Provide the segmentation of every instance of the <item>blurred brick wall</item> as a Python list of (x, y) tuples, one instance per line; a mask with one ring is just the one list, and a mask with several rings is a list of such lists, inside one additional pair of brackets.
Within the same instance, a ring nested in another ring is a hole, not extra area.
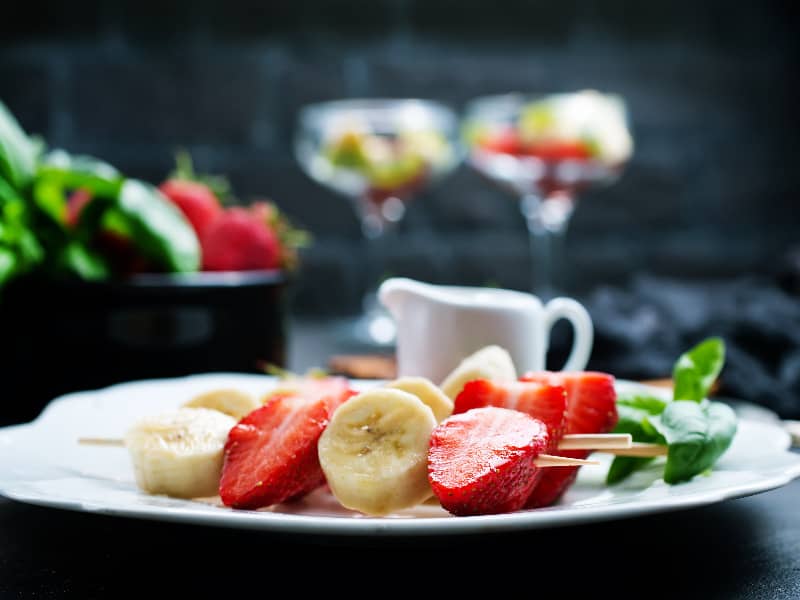
[[(351, 96), (420, 96), (443, 100), (459, 108), (474, 95), (515, 90), (546, 91), (595, 87), (620, 93), (628, 99), (637, 147), (632, 164), (617, 185), (584, 195), (569, 232), (568, 249), (578, 291), (606, 282), (621, 282), (640, 271), (671, 275), (723, 277), (769, 269), (800, 236), (798, 124), (798, 49), (795, 12), (788, 3), (604, 2), (549, 2), (450, 0), (328, 0), (195, 2), (103, 1), (68, 3), (31, 0), (0, 22), (0, 95), (30, 131), (42, 134), (51, 145), (104, 158), (128, 174), (158, 182), (170, 169), (175, 147), (189, 148), (200, 171), (228, 173), (241, 197), (268, 196), (316, 235), (294, 298), (299, 312), (329, 314), (354, 310), (365, 284), (358, 224), (347, 202), (305, 178), (290, 152), (296, 108), (307, 102)], [(464, 168), (413, 204), (394, 244), (385, 247), (388, 272), (461, 284), (495, 283), (524, 290), (528, 280), (527, 233), (513, 200)]]

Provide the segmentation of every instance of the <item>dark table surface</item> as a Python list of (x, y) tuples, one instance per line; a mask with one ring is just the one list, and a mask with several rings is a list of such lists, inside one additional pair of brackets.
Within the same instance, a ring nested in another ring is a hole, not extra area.
[[(761, 494), (694, 509), (602, 523), (514, 533), (440, 537), (396, 538), (339, 538), (277, 534), (122, 518), (51, 509), (0, 499), (0, 598), (114, 598), (121, 597), (158, 598), (170, 595), (210, 597), (266, 597), (286, 588), (290, 593), (339, 592), (374, 597), (388, 592), (448, 595), (488, 585), (492, 593), (519, 590), (531, 599), (548, 589), (564, 598), (591, 591), (603, 597), (666, 598), (800, 598), (800, 479), (781, 488)], [(336, 349), (333, 334), (312, 324), (300, 324), (293, 329), (290, 366), (298, 370), (325, 363), (327, 356)]]

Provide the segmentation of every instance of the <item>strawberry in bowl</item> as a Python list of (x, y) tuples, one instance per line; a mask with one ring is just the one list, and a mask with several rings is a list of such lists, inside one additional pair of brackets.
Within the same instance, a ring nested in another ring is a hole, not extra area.
[(308, 234), (293, 227), (274, 203), (264, 200), (254, 201), (249, 206), (236, 205), (224, 206), (231, 198), (230, 184), (221, 176), (195, 175), (190, 156), (180, 152), (177, 157), (177, 168), (159, 187), (160, 191), (178, 208), (192, 227), (200, 243), (201, 257), (200, 262), (202, 271), (292, 270), (297, 264), (297, 250), (308, 242)]

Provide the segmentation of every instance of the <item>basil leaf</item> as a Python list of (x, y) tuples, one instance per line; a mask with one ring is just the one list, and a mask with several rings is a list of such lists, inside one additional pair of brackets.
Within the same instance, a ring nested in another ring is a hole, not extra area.
[(17, 255), (11, 249), (1, 246), (0, 247), (0, 287), (15, 274), (18, 263)]
[[(665, 443), (664, 439), (652, 425), (649, 419), (656, 415), (644, 408), (637, 408), (624, 403), (641, 397), (624, 396), (620, 399), (624, 402), (617, 407), (619, 419), (613, 433), (630, 433), (634, 442), (659, 443)], [(610, 485), (622, 481), (634, 472), (644, 467), (652, 462), (653, 458), (647, 458), (620, 456), (616, 456), (611, 463), (606, 478), (606, 483)], [(656, 407), (657, 412), (661, 412), (666, 404), (658, 398), (645, 397), (649, 400), (655, 400), (660, 404), (644, 402), (645, 406)]]
[(14, 117), (4, 104), (0, 101), (0, 176), (4, 177), (8, 182), (18, 190), (25, 188), (34, 176), (37, 153), (37, 145), (28, 137)]
[(664, 437), (669, 445), (668, 455), (664, 475), (665, 482), (671, 484), (686, 481), (712, 467), (717, 460), (730, 446), (737, 429), (737, 418), (733, 410), (727, 405), (717, 402), (677, 401), (669, 404), (660, 417), (654, 419), (652, 423)]
[(25, 225), (20, 225), (16, 233), (16, 243), (22, 267), (26, 269), (40, 262), (44, 257), (44, 250), (34, 234)]
[(649, 414), (656, 415), (661, 414), (667, 405), (667, 401), (655, 396), (631, 393), (619, 394), (617, 397), (617, 406), (626, 406), (643, 410)]
[(29, 206), (10, 184), (0, 177), (0, 244), (4, 249), (0, 277), (0, 285), (15, 275), (28, 270), (43, 260), (44, 254), (41, 244), (28, 225), (29, 217)]
[(104, 258), (98, 254), (92, 251), (77, 240), (73, 240), (60, 250), (59, 265), (66, 270), (86, 280), (99, 280), (108, 278), (110, 274), (110, 269)]
[(179, 210), (158, 192), (155, 187), (137, 180), (127, 180), (122, 186), (115, 208), (124, 219), (131, 233), (133, 241), (140, 250), (149, 257), (157, 261), (171, 271), (180, 272), (193, 272), (198, 270), (200, 262), (200, 249), (197, 237), (190, 225)]
[(66, 198), (62, 187), (56, 182), (40, 179), (35, 182), (33, 188), (33, 198), (36, 206), (60, 227), (65, 227), (67, 204)]
[(124, 181), (123, 176), (112, 166), (91, 156), (71, 155), (62, 150), (56, 150), (46, 155), (42, 160), (37, 171), (37, 178), (65, 189), (86, 189), (94, 196), (113, 198), (117, 197)]
[(18, 201), (22, 202), (22, 198), (14, 188), (5, 180), (0, 175), (0, 206), (5, 202), (9, 202)]
[(621, 482), (635, 472), (645, 467), (652, 462), (655, 458), (648, 458), (624, 456), (615, 456), (609, 468), (606, 478), (606, 485), (612, 485)]
[(673, 375), (674, 391), (673, 396), (675, 400), (688, 400), (699, 402), (706, 398), (708, 393), (723, 367), (725, 356), (725, 348), (724, 341), (720, 338), (714, 337), (704, 341), (680, 356), (673, 369)]

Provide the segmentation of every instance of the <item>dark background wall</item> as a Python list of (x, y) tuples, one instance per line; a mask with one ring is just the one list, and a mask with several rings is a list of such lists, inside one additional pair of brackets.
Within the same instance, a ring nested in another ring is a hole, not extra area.
[[(796, 140), (800, 94), (796, 11), (785, 2), (598, 1), (350, 0), (171, 2), (97, 0), (73, 3), (32, 0), (4, 8), (0, 28), (0, 95), (29, 131), (41, 133), (51, 145), (101, 156), (128, 174), (158, 182), (170, 169), (175, 147), (189, 148), (200, 170), (229, 174), (240, 197), (269, 196), (316, 236), (297, 289), (296, 310), (307, 313), (339, 313), (355, 309), (365, 282), (359, 265), (361, 240), (355, 215), (345, 201), (305, 178), (289, 151), (296, 109), (306, 102), (353, 96), (421, 96), (444, 100), (459, 109), (473, 95), (513, 90), (552, 91), (594, 87), (623, 94), (629, 103), (636, 143), (635, 158), (617, 185), (585, 194), (572, 222), (568, 247), (579, 292), (605, 282), (623, 282), (640, 271), (685, 277), (728, 277), (772, 269), (800, 237), (800, 154)], [(527, 233), (514, 201), (464, 168), (414, 204), (399, 232), (400, 242), (388, 248), (387, 267), (391, 272), (437, 281), (470, 284), (495, 283), (524, 290), (528, 280)]]

